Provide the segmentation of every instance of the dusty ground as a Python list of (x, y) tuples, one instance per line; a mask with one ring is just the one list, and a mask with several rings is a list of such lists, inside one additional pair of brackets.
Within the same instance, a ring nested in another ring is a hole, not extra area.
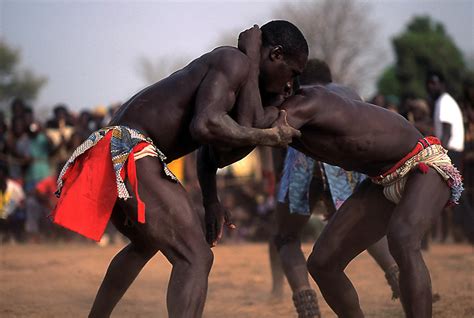
[[(76, 244), (60, 244), (56, 245), (32, 245), (0, 246), (0, 317), (85, 317), (110, 259), (120, 248), (119, 244), (103, 248), (94, 245)], [(219, 245), (215, 250), (215, 262), (210, 278), (210, 285), (204, 317), (296, 317), (293, 310), (290, 291), (287, 286), (283, 300), (270, 300), (269, 293), (271, 283), (266, 245), (262, 244)], [(471, 247), (464, 245), (434, 245), (426, 256), (431, 272), (434, 290), (441, 295), (441, 300), (434, 304), (434, 317), (474, 317), (474, 253)], [(149, 263), (114, 312), (114, 317), (166, 317), (165, 304), (165, 295), (170, 266), (160, 254)], [(382, 273), (365, 252), (349, 266), (348, 273), (358, 289), (362, 305), (368, 317), (403, 317), (400, 303), (390, 300), (390, 291)], [(335, 317), (321, 297), (320, 303), (324, 317)], [(304, 245), (305, 252), (309, 252), (310, 246)]]

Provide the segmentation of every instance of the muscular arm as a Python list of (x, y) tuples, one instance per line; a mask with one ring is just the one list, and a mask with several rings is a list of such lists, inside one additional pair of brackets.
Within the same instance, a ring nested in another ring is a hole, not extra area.
[[(281, 145), (286, 142), (277, 128), (261, 129), (241, 126), (228, 115), (236, 102), (237, 93), (241, 90), (244, 95), (238, 97), (245, 103), (260, 106), (260, 97), (249, 89), (253, 80), (249, 70), (249, 64), (245, 57), (242, 53), (230, 50), (222, 54), (208, 72), (200, 86), (196, 98), (195, 113), (190, 126), (191, 135), (197, 140), (205, 144), (230, 147), (253, 146), (259, 144), (273, 146)], [(252, 116), (247, 113), (245, 119), (253, 124)]]
[(203, 205), (205, 209), (205, 214), (206, 240), (211, 247), (216, 245), (217, 241), (222, 237), (223, 225), (225, 224), (230, 228), (235, 228), (235, 226), (230, 220), (229, 213), (220, 203), (217, 193), (216, 175), (217, 169), (217, 165), (211, 148), (208, 144), (199, 148), (197, 165), (199, 182), (202, 190), (203, 200)]

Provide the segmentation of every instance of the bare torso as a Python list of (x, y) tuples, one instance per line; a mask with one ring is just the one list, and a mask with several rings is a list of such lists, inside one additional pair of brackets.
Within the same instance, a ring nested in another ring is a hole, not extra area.
[(288, 112), (288, 121), (291, 126), (301, 130), (302, 137), (294, 141), (291, 146), (317, 160), (342, 167), (347, 170), (352, 170), (375, 176), (385, 172), (412, 150), (421, 136), (417, 129), (401, 116), (380, 107), (354, 99), (342, 97), (341, 91), (336, 87), (314, 86), (300, 90), (283, 105)]
[(171, 161), (193, 151), (199, 147), (199, 143), (192, 137), (189, 127), (193, 116), (197, 92), (205, 76), (214, 63), (219, 63), (231, 51), (235, 55), (236, 48), (222, 47), (201, 56), (182, 69), (172, 74), (168, 77), (142, 90), (125, 103), (121, 107), (110, 123), (110, 125), (123, 125), (137, 129), (151, 138), (159, 149), (168, 157), (168, 161)]

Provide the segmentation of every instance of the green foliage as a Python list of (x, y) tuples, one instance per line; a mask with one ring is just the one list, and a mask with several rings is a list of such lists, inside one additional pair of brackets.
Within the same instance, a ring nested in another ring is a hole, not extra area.
[(36, 76), (31, 70), (18, 70), (18, 64), (20, 60), (20, 51), (11, 48), (4, 42), (0, 40), (0, 102), (5, 101), (13, 97), (20, 97), (26, 100), (33, 100), (37, 95), (42, 86), (46, 83), (46, 79), (43, 77)]
[(390, 66), (385, 69), (380, 77), (377, 82), (378, 92), (384, 95), (391, 95), (400, 96), (400, 85), (396, 76), (395, 66)]
[(459, 96), (461, 89), (461, 81), (465, 66), (461, 51), (457, 48), (454, 42), (446, 32), (443, 25), (434, 21), (428, 16), (419, 16), (414, 18), (409, 23), (405, 31), (394, 38), (392, 42), (396, 56), (396, 61), (394, 65), (384, 71), (378, 81), (378, 87), (380, 91), (384, 90), (384, 94), (391, 94), (402, 95), (411, 93), (421, 97), (426, 97), (425, 82), (426, 73), (430, 70), (436, 70), (442, 72), (445, 76), (448, 88), (455, 96)]

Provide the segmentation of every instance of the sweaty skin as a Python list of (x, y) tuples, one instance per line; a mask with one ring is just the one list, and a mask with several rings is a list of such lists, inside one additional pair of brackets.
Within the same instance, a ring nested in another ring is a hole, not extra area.
[[(278, 202), (275, 210), (276, 222), (276, 234), (270, 242), (270, 259), (273, 277), (273, 285), (275, 296), (283, 287), (283, 279), (278, 279), (279, 271), (283, 270), (289, 284), (294, 294), (311, 288), (308, 278), (308, 271), (306, 265), (306, 259), (301, 249), (300, 240), (301, 233), (304, 227), (310, 219), (310, 215), (303, 215), (291, 213), (287, 202), (283, 203)], [(367, 250), (385, 272), (390, 272), (396, 265), (395, 261), (389, 252), (388, 243), (385, 237), (377, 243), (370, 246)], [(332, 92), (344, 98), (362, 102), (362, 98), (353, 90), (345, 86), (334, 83), (322, 84)], [(320, 183), (313, 179), (309, 191), (310, 212), (314, 204), (322, 198), (324, 189), (320, 188)], [(334, 209), (332, 201), (326, 202), (326, 206), (329, 210)], [(396, 296), (398, 296), (398, 283), (395, 281), (394, 291)], [(275, 239), (279, 240), (279, 246), (277, 248)], [(312, 306), (317, 306), (316, 301)]]
[(317, 160), (341, 167), (348, 171), (356, 171), (372, 176), (380, 175), (390, 168), (414, 148), (419, 138), (423, 137), (417, 129), (401, 116), (380, 107), (352, 99), (345, 98), (337, 94), (335, 88), (319, 86), (301, 88), (295, 95), (287, 99), (282, 108), (288, 112), (288, 123), (295, 128), (301, 128), (302, 136), (290, 145), (296, 149)]
[[(309, 272), (318, 285), (327, 303), (339, 317), (364, 317), (356, 291), (344, 271), (350, 261), (368, 247), (387, 235), (390, 252), (397, 263), (400, 271), (399, 279), (402, 304), (407, 317), (426, 318), (432, 316), (432, 298), (430, 277), (421, 252), (421, 240), (423, 236), (442, 211), (450, 196), (450, 190), (446, 183), (434, 169), (430, 168), (424, 173), (413, 171), (408, 175), (401, 201), (396, 205), (385, 198), (382, 187), (366, 179), (344, 203), (325, 228), (315, 244), (307, 263)], [(289, 124), (301, 130), (301, 138), (293, 142), (291, 146), (317, 160), (372, 176), (377, 176), (387, 171), (412, 150), (422, 136), (415, 127), (399, 115), (368, 103), (356, 101), (339, 96), (326, 87), (312, 86), (299, 90), (283, 104), (282, 108), (287, 111)], [(211, 169), (203, 169), (202, 176), (210, 176)], [(205, 195), (215, 200), (218, 195), (214, 193)]]
[[(288, 81), (304, 68), (307, 56), (304, 52), (296, 62), (286, 61), (278, 47), (262, 47), (260, 57), (255, 63), (236, 48), (226, 47), (218, 48), (200, 57), (179, 71), (139, 92), (121, 107), (109, 125), (122, 125), (137, 129), (150, 138), (167, 157), (168, 162), (191, 152), (203, 144), (217, 146), (233, 147), (254, 146), (258, 144), (277, 146), (286, 146), (294, 136), (299, 136), (299, 132), (279, 120), (274, 127), (266, 129), (252, 128), (268, 124), (285, 115), (275, 108), (263, 109), (261, 105), (261, 96), (269, 96), (283, 92)], [(120, 232), (130, 239), (130, 244), (120, 251), (111, 262), (88, 317), (108, 317), (148, 261), (160, 250), (173, 266), (167, 293), (167, 309), (170, 317), (202, 317), (207, 290), (208, 276), (213, 260), (213, 255), (206, 241), (199, 217), (195, 212), (190, 199), (181, 184), (173, 182), (164, 176), (162, 163), (158, 158), (146, 157), (136, 162), (139, 195), (146, 205), (146, 223), (138, 223), (136, 213), (136, 199), (118, 200), (112, 213), (111, 220)], [(259, 89), (260, 79), (265, 79), (268, 85)], [(260, 59), (265, 63), (265, 68), (259, 68)], [(271, 78), (264, 72), (272, 72)]]
[[(123, 125), (143, 131), (171, 161), (191, 152), (196, 149), (203, 143), (210, 143), (235, 147), (256, 144), (278, 144), (282, 145), (287, 141), (278, 129), (270, 130), (263, 130), (243, 127), (236, 123), (229, 115), (234, 107), (238, 108), (240, 102), (248, 105), (249, 101), (242, 101), (239, 91), (246, 89), (249, 73), (249, 62), (245, 55), (236, 49), (229, 47), (222, 47), (204, 55), (190, 63), (189, 65), (157, 83), (152, 85), (140, 92), (123, 105), (108, 125)], [(262, 118), (244, 118), (242, 121), (257, 122)], [(255, 109), (259, 106), (255, 101), (250, 101), (251, 107)], [(180, 92), (175, 94), (169, 92)]]

